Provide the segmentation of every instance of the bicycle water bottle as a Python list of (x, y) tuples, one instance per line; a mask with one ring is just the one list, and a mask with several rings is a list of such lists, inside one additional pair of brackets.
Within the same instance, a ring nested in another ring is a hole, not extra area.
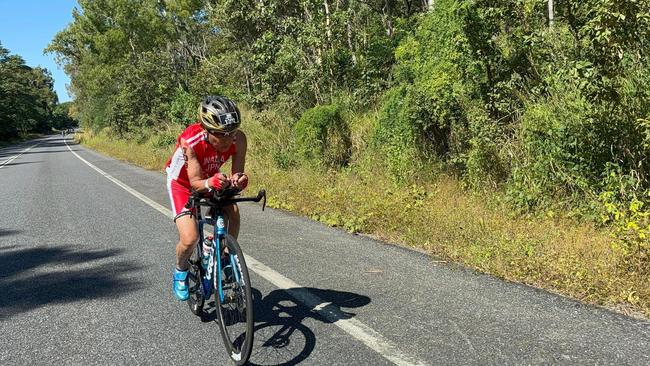
[(207, 269), (209, 265), (209, 261), (212, 254), (212, 245), (213, 237), (209, 236), (204, 239), (203, 245), (202, 243), (202, 255), (201, 262), (204, 269)]

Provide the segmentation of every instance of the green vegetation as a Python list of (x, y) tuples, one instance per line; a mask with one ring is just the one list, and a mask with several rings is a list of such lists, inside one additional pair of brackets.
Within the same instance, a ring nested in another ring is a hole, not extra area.
[(51, 131), (53, 127), (58, 129), (70, 127), (76, 124), (68, 114), (69, 104), (57, 104), (57, 96), (53, 89), (53, 80), (48, 70), (39, 67), (33, 68), (26, 65), (22, 57), (10, 54), (9, 50), (3, 47), (0, 42), (0, 142), (16, 141), (33, 133), (44, 133)]
[(650, 314), (650, 287), (645, 283), (650, 273), (650, 184), (647, 158), (650, 154), (650, 45), (650, 2), (635, 0), (570, 0), (555, 3), (553, 17), (548, 17), (548, 0), (326, 1), (80, 0), (73, 22), (55, 37), (48, 50), (57, 53), (71, 76), (75, 110), (91, 133), (84, 141), (98, 147), (116, 139), (134, 149), (152, 150), (164, 157), (179, 130), (192, 121), (199, 97), (211, 93), (224, 93), (249, 106), (244, 125), (251, 142), (249, 162), (252, 181), (271, 189), (273, 205), (302, 213), (327, 223), (424, 248), (432, 253), (510, 279), (528, 282), (597, 303), (622, 304)]
[(333, 105), (315, 106), (304, 112), (294, 127), (297, 148), (301, 156), (309, 160), (324, 164), (329, 167), (335, 168), (344, 166), (349, 163), (350, 155), (350, 136), (347, 125), (342, 118), (338, 106)]

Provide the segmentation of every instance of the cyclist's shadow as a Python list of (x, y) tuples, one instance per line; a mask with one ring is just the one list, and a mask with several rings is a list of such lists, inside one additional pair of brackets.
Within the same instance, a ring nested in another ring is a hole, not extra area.
[[(312, 319), (327, 323), (354, 317), (355, 313), (344, 311), (340, 308), (356, 308), (364, 306), (370, 303), (369, 297), (349, 292), (311, 288), (293, 288), (288, 290), (274, 290), (263, 298), (259, 290), (253, 289), (254, 306), (256, 323), (254, 329), (254, 344), (249, 364), (254, 365), (295, 365), (307, 359), (314, 349), (316, 342), (315, 334), (308, 326), (302, 323), (306, 319)], [(314, 308), (321, 309), (325, 312), (318, 312)]]

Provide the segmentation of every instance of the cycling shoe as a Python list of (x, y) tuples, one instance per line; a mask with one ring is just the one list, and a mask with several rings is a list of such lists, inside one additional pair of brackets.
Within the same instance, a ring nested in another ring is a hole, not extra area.
[(173, 287), (174, 295), (181, 301), (186, 301), (189, 297), (189, 291), (187, 278), (188, 274), (188, 271), (180, 271), (175, 268), (173, 276)]

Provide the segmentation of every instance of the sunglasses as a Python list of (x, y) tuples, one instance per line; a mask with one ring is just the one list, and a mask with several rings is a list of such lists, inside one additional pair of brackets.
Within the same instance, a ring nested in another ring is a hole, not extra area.
[(230, 138), (234, 137), (237, 131), (237, 130), (232, 131), (228, 132), (219, 132), (212, 130), (207, 130), (209, 134), (210, 134), (218, 138)]

